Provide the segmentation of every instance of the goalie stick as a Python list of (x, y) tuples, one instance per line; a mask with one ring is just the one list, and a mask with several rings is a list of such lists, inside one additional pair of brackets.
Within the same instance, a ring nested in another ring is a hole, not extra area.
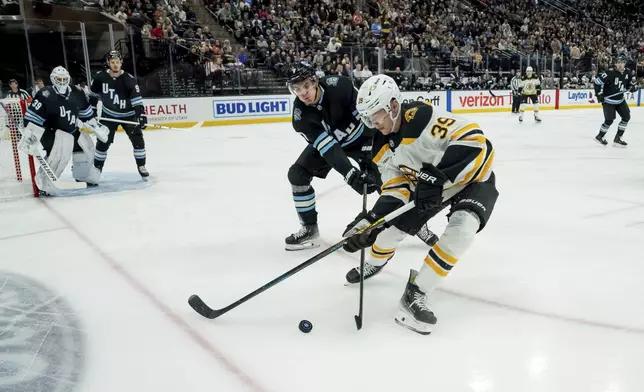
[[(213, 309), (206, 304), (198, 295), (194, 294), (188, 300), (189, 305), (199, 314), (209, 319), (214, 319), (222, 315), (244, 303), (302, 270), (340, 249), (346, 244), (346, 243), (352, 236), (342, 239), (342, 240), (295, 267), (231, 304), (221, 309)], [(410, 202), (394, 211), (365, 228), (352, 235), (358, 235), (379, 228), (383, 226), (404, 213), (410, 210), (415, 206), (414, 202)]]

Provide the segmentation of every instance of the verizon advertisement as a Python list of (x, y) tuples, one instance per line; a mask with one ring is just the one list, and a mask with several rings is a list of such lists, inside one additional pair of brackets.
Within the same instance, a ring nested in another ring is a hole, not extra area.
[[(562, 109), (580, 108), (587, 107), (598, 107), (602, 105), (598, 101), (594, 90), (560, 90), (559, 103), (559, 108)], [(629, 106), (637, 106), (637, 92), (634, 93), (628, 92), (624, 94)]]
[[(492, 91), (493, 95), (488, 91), (451, 91), (451, 108), (453, 113), (461, 113), (484, 112), (488, 111), (493, 112), (511, 111), (513, 97), (510, 90), (500, 90), (496, 91)], [(555, 109), (556, 95), (556, 90), (544, 90), (539, 97), (539, 110)], [(532, 105), (528, 104), (525, 110), (532, 110)]]

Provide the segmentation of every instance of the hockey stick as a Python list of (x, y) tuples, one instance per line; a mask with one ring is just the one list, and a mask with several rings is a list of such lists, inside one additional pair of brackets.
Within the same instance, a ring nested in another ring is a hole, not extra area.
[[(363, 309), (364, 287), (364, 274), (365, 258), (365, 254), (366, 250), (362, 247), (360, 257), (360, 283), (359, 306), (359, 314), (354, 316), (356, 324), (357, 330), (361, 330), (362, 326), (363, 316)], [(366, 210), (367, 202), (367, 183), (365, 183), (363, 189), (363, 194), (362, 213), (366, 215), (367, 209)]]
[(54, 186), (58, 189), (66, 190), (81, 189), (85, 189), (87, 186), (87, 184), (83, 182), (76, 183), (70, 182), (71, 183), (63, 182), (59, 182), (59, 179), (53, 171), (48, 163), (42, 155), (36, 154), (32, 155), (38, 162), (43, 171)]
[[(124, 120), (107, 118), (102, 117), (103, 105), (101, 100), (97, 104), (97, 120), (99, 121), (116, 122), (114, 123), (133, 125), (140, 125), (140, 123), (138, 122)], [(154, 127), (162, 129), (181, 131), (190, 130), (196, 128), (200, 124), (199, 122), (192, 127), (185, 129), (181, 129), (153, 124), (146, 124), (145, 127)]]
[[(249, 300), (304, 269), (338, 250), (342, 248), (352, 236), (341, 240), (337, 243), (281, 275), (240, 299), (225, 307), (220, 309), (211, 309), (198, 295), (194, 294), (188, 300), (189, 305), (199, 314), (209, 319), (214, 319), (224, 314)], [(415, 206), (414, 202), (410, 202), (402, 207), (379, 219), (369, 226), (352, 235), (358, 235), (381, 227), (406, 212), (410, 210)]]

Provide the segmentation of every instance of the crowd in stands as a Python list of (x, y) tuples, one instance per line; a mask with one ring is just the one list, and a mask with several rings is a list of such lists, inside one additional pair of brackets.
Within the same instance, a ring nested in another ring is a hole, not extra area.
[(525, 67), (527, 55), (531, 55), (537, 70), (563, 87), (589, 84), (597, 70), (606, 68), (617, 54), (623, 54), (633, 61), (628, 66), (644, 65), (644, 38), (639, 0), (413, 0), (404, 2), (392, 0), (365, 0), (358, 2), (347, 0), (202, 0), (217, 20), (231, 35), (230, 39), (218, 39), (198, 23), (189, 6), (179, 0), (100, 0), (104, 8), (123, 21), (136, 17), (143, 18), (142, 36), (154, 39), (170, 39), (189, 48), (190, 61), (203, 64), (206, 75), (219, 75), (227, 70), (248, 67), (258, 67), (270, 70), (278, 77), (283, 77), (290, 63), (303, 59), (315, 64), (322, 74), (338, 74), (364, 80), (378, 68), (378, 49), (382, 48), (385, 70), (400, 81), (405, 89), (506, 87), (508, 77), (519, 67)]

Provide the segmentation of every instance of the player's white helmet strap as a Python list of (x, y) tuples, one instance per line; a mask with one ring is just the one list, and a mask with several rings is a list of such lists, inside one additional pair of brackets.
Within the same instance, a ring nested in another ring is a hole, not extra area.
[(363, 83), (358, 92), (356, 107), (360, 115), (362, 120), (368, 127), (372, 128), (373, 126), (371, 119), (374, 114), (383, 109), (389, 114), (395, 122), (400, 114), (400, 110), (394, 118), (392, 111), (391, 103), (393, 99), (401, 103), (401, 93), (395, 81), (390, 77), (386, 75), (376, 75), (369, 78)]
[(50, 76), (51, 81), (54, 88), (58, 93), (63, 95), (67, 93), (70, 82), (70, 76), (68, 72), (65, 68), (61, 66), (57, 66), (52, 72)]

